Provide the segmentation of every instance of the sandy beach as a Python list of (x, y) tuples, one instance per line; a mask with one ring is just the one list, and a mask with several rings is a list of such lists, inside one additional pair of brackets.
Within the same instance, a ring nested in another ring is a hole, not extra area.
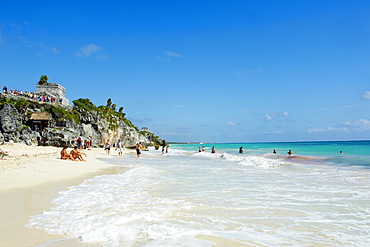
[[(65, 190), (70, 186), (81, 184), (85, 179), (102, 174), (110, 174), (115, 173), (116, 168), (97, 159), (107, 157), (102, 148), (83, 151), (87, 154), (87, 162), (67, 160), (60, 160), (60, 154), (61, 148), (36, 146), (28, 146), (16, 144), (9, 144), (0, 146), (2, 150), (7, 152), (9, 156), (0, 161), (0, 246), (15, 246), (19, 247), (28, 246), (34, 246), (49, 240), (62, 238), (65, 236), (53, 234), (49, 234), (42, 230), (25, 227), (27, 223), (30, 220), (32, 215), (36, 215), (53, 207), (52, 200), (58, 196), (58, 192)], [(73, 150), (69, 147), (68, 151)]]

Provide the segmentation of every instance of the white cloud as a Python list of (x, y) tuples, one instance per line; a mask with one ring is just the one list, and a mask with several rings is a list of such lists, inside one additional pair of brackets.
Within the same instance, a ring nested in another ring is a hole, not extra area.
[(160, 56), (157, 56), (157, 59), (161, 61), (171, 62), (173, 60), (170, 58), (183, 58), (183, 55), (169, 51), (165, 51), (164, 54), (165, 56), (164, 57)]
[(321, 132), (330, 131), (328, 130), (332, 127), (327, 127), (329, 128), (311, 128), (307, 130), (307, 132), (313, 134), (311, 133)]
[(83, 57), (87, 57), (96, 52), (102, 49), (103, 48), (96, 46), (98, 45), (92, 44), (86, 44), (88, 45), (84, 45), (77, 50), (76, 55), (76, 56)]
[(171, 104), (171, 108), (174, 109), (183, 108), (183, 105), (173, 104)]
[(370, 91), (365, 91), (362, 96), (363, 98), (368, 99), (370, 100)]
[(172, 52), (170, 51), (165, 51), (164, 54), (169, 57), (174, 57), (183, 58), (183, 56), (181, 54)]
[(344, 125), (340, 127), (336, 127), (316, 128), (311, 128), (306, 131), (309, 133), (328, 132), (339, 131), (343, 132), (354, 131), (361, 131), (370, 130), (370, 120), (366, 119), (361, 119), (353, 123), (347, 121), (342, 124)]
[(237, 126), (237, 123), (229, 121), (228, 123), (227, 121), (227, 125), (233, 126)]
[(49, 49), (52, 53), (59, 53), (58, 49), (54, 47)]
[(274, 118), (269, 114), (265, 114), (265, 119), (270, 121), (271, 120)]
[(269, 112), (271, 113), (266, 113), (264, 116), (264, 120), (270, 121), (276, 119), (283, 120), (290, 119), (288, 118), (290, 114), (288, 113), (290, 112)]
[(366, 119), (360, 119), (356, 124), (355, 122), (355, 127), (356, 125), (359, 129), (363, 130), (370, 129), (370, 121)]
[(335, 109), (339, 109), (352, 108), (358, 106), (356, 105), (343, 105), (345, 106), (330, 107), (326, 107), (320, 108), (317, 110), (322, 110)]

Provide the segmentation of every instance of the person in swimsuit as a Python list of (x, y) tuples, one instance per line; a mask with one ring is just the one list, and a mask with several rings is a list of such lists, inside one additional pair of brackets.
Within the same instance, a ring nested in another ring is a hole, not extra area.
[(79, 161), (74, 158), (73, 157), (72, 155), (67, 152), (67, 150), (68, 146), (66, 146), (64, 147), (63, 148), (60, 154), (61, 154), (61, 159), (65, 160), (70, 159), (74, 161)]
[(136, 149), (137, 157), (140, 158), (141, 156), (141, 150), (142, 146), (141, 142), (140, 142), (136, 144)]
[(107, 142), (105, 144), (105, 150), (108, 155), (110, 154), (110, 151), (111, 145), (108, 139)]
[(83, 159), (82, 155), (85, 155), (86, 157), (88, 156), (84, 153), (78, 150), (80, 149), (76, 146), (75, 146), (73, 150), (70, 153), (74, 159), (77, 159), (81, 161), (87, 161)]

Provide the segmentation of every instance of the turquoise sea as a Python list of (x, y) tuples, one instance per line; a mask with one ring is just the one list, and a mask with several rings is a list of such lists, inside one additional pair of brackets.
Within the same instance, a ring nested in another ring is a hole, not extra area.
[[(116, 153), (103, 160), (118, 167), (116, 174), (99, 176), (88, 180), (63, 192), (53, 202), (57, 205), (45, 213), (33, 217), (28, 226), (43, 229), (51, 233), (65, 234), (67, 239), (48, 242), (40, 246), (88, 246), (288, 246), (370, 246), (370, 141), (344, 141), (336, 142), (235, 143), (193, 144), (171, 144), (169, 152), (162, 155), (160, 150), (149, 149), (139, 160), (133, 152), (120, 158)], [(204, 146), (205, 152), (198, 152), (198, 148)], [(237, 153), (242, 146), (245, 153)], [(211, 153), (212, 146), (216, 148), (216, 153)], [(293, 155), (289, 156), (287, 151), (292, 149)], [(273, 155), (272, 150), (276, 149), (277, 153)]]

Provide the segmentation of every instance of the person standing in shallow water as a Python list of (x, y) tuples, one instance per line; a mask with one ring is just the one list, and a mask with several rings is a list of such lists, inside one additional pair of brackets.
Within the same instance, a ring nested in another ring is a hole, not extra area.
[(119, 157), (120, 156), (122, 156), (122, 146), (123, 148), (121, 140), (119, 138), (118, 141), (116, 145), (116, 149), (117, 149)]
[(275, 148), (274, 150), (273, 148), (273, 153), (276, 154), (277, 153)]
[(141, 142), (140, 142), (136, 144), (136, 149), (137, 157), (140, 158), (141, 156), (141, 150), (142, 146)]
[(212, 153), (216, 153), (216, 150), (213, 146), (211, 152)]
[(289, 156), (293, 154), (294, 153), (290, 150), (287, 152)]
[(107, 142), (105, 144), (105, 150), (108, 155), (110, 154), (111, 145), (108, 139)]
[(243, 153), (243, 147), (240, 147), (239, 149), (239, 153)]

